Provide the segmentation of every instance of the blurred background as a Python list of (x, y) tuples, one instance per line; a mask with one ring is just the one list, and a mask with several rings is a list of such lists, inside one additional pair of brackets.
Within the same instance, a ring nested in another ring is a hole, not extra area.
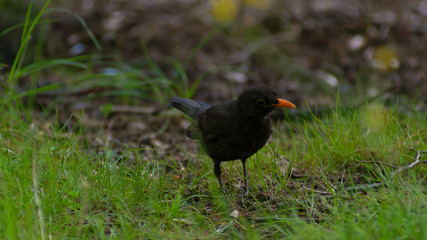
[[(338, 98), (343, 106), (353, 106), (374, 99), (392, 103), (399, 101), (410, 102), (416, 110), (425, 109), (427, 101), (427, 1), (361, 0), (216, 0), (209, 1), (195, 0), (83, 0), (67, 1), (55, 0), (50, 3), (34, 33), (23, 64), (24, 68), (17, 84), (18, 93), (50, 85), (49, 91), (41, 91), (28, 101), (46, 113), (58, 106), (64, 113), (64, 123), (69, 117), (69, 113), (85, 109), (87, 126), (121, 129), (134, 134), (123, 138), (153, 144), (152, 130), (164, 129), (164, 116), (158, 113), (165, 108), (170, 98), (177, 95), (206, 101), (213, 104), (234, 98), (246, 88), (257, 85), (267, 85), (275, 89), (284, 98), (293, 102), (301, 109), (307, 106), (334, 107)], [(3, 0), (0, 4), (0, 30), (10, 29), (0, 37), (2, 72), (4, 78), (19, 48), (22, 28), (30, 3), (33, 18), (43, 5), (44, 1)], [(129, 113), (147, 116), (144, 122), (129, 120)], [(114, 117), (121, 120), (110, 125)], [(125, 127), (117, 123), (129, 122)]]
[[(251, 85), (264, 84), (273, 87), (281, 94), (301, 104), (306, 100), (311, 104), (319, 105), (332, 103), (338, 90), (344, 96), (350, 94), (357, 98), (365, 98), (383, 92), (402, 94), (425, 103), (427, 95), (426, 73), (427, 69), (427, 1), (403, 1), (385, 0), (375, 1), (307, 0), (303, 1), (263, 0), (217, 0), (213, 1), (181, 0), (170, 1), (164, 0), (149, 1), (145, 0), (128, 1), (124, 0), (87, 0), (65, 1), (56, 0), (50, 3), (49, 10), (44, 16), (44, 21), (38, 27), (38, 34), (32, 43), (38, 45), (37, 60), (91, 55), (96, 72), (111, 74), (123, 73), (134, 67), (148, 76), (153, 74), (152, 67), (147, 61), (148, 56), (169, 79), (177, 76), (177, 63), (186, 72), (190, 86), (200, 78), (195, 97), (212, 102), (228, 99)], [(39, 10), (44, 1), (5, 0), (0, 5), (0, 30), (23, 22), (30, 2), (34, 13)], [(8, 64), (12, 62), (18, 49), (21, 29), (17, 28), (0, 38), (1, 51), (0, 62)], [(32, 55), (26, 58), (27, 64), (35, 60)], [(88, 31), (92, 33), (99, 45), (95, 44)], [(56, 79), (43, 79), (48, 82)], [(118, 67), (113, 63), (120, 62)]]

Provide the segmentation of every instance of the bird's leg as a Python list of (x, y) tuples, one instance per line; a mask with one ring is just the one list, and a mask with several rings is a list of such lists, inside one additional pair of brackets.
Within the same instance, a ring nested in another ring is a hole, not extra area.
[(218, 180), (220, 186), (222, 190), (223, 192), (224, 190), (223, 185), (221, 179), (221, 170), (220, 161), (218, 161), (214, 160), (214, 172)]
[(244, 181), (245, 185), (245, 190), (247, 194), (249, 191), (247, 180), (246, 164), (246, 158), (242, 159), (241, 160), (243, 168)]

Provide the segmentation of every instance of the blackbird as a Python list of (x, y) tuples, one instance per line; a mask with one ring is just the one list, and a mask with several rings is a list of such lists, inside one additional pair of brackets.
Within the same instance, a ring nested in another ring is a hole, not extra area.
[(272, 132), (271, 125), (271, 120), (268, 114), (276, 108), (295, 108), (295, 105), (278, 97), (278, 94), (270, 88), (266, 87), (255, 87), (245, 91), (235, 100), (212, 106), (206, 103), (200, 101), (176, 97), (171, 99), (169, 105), (181, 111), (193, 119), (193, 121), (186, 131), (186, 136), (192, 139), (200, 140), (202, 148), (212, 159), (214, 163), (214, 172), (218, 180), (220, 187), (224, 191), (223, 185), (221, 179), (221, 170), (220, 163), (224, 161), (228, 161), (240, 159), (242, 163), (246, 191), (248, 191), (247, 175), (245, 163), (247, 159), (257, 152), (264, 146)]

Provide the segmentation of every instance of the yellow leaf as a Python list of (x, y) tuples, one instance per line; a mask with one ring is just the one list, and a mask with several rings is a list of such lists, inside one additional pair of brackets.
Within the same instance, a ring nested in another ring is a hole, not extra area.
[(229, 23), (233, 21), (236, 17), (239, 9), (239, 5), (237, 1), (238, 0), (212, 0), (211, 3), (211, 13), (213, 18), (218, 21), (223, 22)]
[(382, 105), (380, 104), (375, 103), (367, 106), (359, 110), (359, 120), (361, 121), (361, 125), (366, 129), (372, 131), (379, 132), (383, 132), (385, 129), (388, 121), (391, 116), (390, 115), (389, 110)]
[(398, 54), (396, 49), (389, 45), (381, 45), (383, 46), (379, 46), (374, 49), (371, 61), (373, 67), (380, 70), (387, 72), (398, 69), (400, 65), (399, 59), (398, 58)]

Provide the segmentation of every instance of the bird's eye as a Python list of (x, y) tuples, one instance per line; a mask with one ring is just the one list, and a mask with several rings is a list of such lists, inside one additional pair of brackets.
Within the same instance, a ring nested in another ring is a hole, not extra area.
[(259, 98), (255, 100), (258, 105), (264, 106), (266, 103), (264, 99), (260, 98)]

